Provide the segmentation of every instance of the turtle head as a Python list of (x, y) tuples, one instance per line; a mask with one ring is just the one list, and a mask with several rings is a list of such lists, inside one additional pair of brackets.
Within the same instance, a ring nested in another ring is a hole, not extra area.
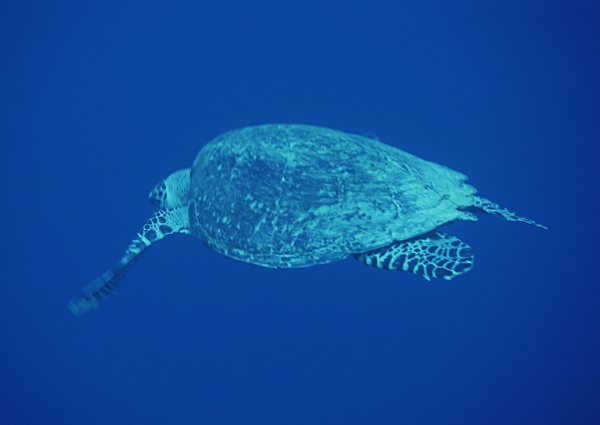
[(165, 179), (160, 181), (150, 193), (149, 198), (154, 212), (167, 209), (180, 207), (188, 204), (189, 200), (190, 168), (174, 172)]

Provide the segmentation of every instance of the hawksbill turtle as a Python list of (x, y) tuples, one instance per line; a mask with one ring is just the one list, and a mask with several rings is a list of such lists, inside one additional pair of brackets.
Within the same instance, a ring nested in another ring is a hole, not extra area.
[(235, 260), (273, 268), (304, 267), (338, 261), (350, 256), (367, 265), (388, 270), (408, 271), (428, 279), (435, 278), (451, 279), (473, 268), (474, 252), (460, 239), (437, 230), (442, 225), (460, 220), (478, 220), (473, 213), (485, 213), (545, 228), (534, 221), (521, 217), (476, 194), (475, 188), (465, 182), (468, 177), (444, 166), (424, 160), (374, 139), (310, 125), (261, 125), (230, 131), (215, 138), (201, 149), (191, 168), (176, 171), (156, 185), (149, 195), (154, 213), (133, 240), (117, 265), (85, 287), (69, 301), (69, 308), (78, 315), (96, 307), (111, 293), (134, 263), (151, 244), (173, 233), (192, 234), (217, 253)]

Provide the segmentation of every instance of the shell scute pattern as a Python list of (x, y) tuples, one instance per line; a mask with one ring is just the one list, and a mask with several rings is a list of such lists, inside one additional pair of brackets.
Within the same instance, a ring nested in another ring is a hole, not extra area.
[(173, 233), (192, 234), (216, 252), (233, 259), (268, 267), (302, 267), (340, 260), (352, 255), (361, 263), (383, 269), (409, 271), (427, 279), (436, 278), (451, 279), (473, 268), (474, 251), (465, 243), (435, 228), (456, 220), (476, 220), (470, 211), (495, 215), (504, 219), (545, 227), (475, 195), (475, 188), (465, 183), (466, 176), (441, 165), (426, 161), (373, 139), (328, 129), (303, 125), (266, 125), (236, 130), (219, 136), (202, 148), (192, 167), (174, 172), (156, 185), (150, 196), (154, 212), (126, 250), (120, 261), (112, 268), (83, 288), (69, 301), (69, 308), (77, 315), (98, 307), (101, 301), (113, 293), (127, 272), (150, 245)]
[(200, 152), (192, 168), (191, 189), (190, 223), (194, 233), (215, 251), (242, 260), (273, 267), (320, 264), (344, 258), (350, 254), (381, 246), (427, 232), (442, 224), (460, 218), (458, 208), (470, 206), (475, 189), (464, 182), (465, 176), (440, 165), (425, 161), (372, 139), (322, 128), (298, 125), (272, 125), (247, 128), (225, 134), (213, 140)]

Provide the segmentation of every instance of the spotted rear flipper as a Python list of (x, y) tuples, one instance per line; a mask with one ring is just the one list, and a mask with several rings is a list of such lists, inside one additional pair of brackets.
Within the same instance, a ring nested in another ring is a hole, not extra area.
[(438, 231), (434, 231), (424, 235), (404, 241), (397, 242), (391, 245), (359, 254), (353, 256), (360, 262), (370, 266), (388, 270), (408, 271), (421, 276), (428, 280), (432, 278), (442, 278), (448, 280), (467, 272), (474, 266), (474, 252), (469, 246), (457, 238)]
[(149, 219), (135, 239), (130, 244), (119, 263), (79, 291), (69, 302), (69, 308), (75, 315), (80, 315), (99, 306), (100, 302), (113, 293), (123, 278), (150, 245), (155, 242), (173, 233), (189, 233), (188, 226), (187, 208), (177, 208), (158, 211)]
[(474, 201), (472, 209), (476, 211), (483, 212), (502, 218), (509, 221), (515, 221), (524, 223), (542, 228), (547, 230), (547, 227), (536, 222), (532, 220), (519, 216), (513, 212), (505, 208), (501, 207), (497, 204), (487, 199), (476, 196), (473, 197)]

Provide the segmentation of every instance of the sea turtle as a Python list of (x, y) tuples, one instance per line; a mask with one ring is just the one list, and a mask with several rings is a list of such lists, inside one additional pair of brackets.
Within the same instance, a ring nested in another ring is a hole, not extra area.
[(284, 268), (304, 267), (336, 261), (352, 256), (364, 264), (388, 270), (408, 271), (424, 277), (450, 279), (471, 270), (474, 256), (472, 249), (457, 238), (436, 230), (439, 226), (459, 220), (476, 220), (473, 212), (487, 213), (544, 228), (532, 220), (520, 217), (490, 201), (475, 195), (476, 190), (465, 182), (466, 176), (441, 165), (426, 161), (371, 138), (308, 125), (262, 125), (234, 130), (218, 136), (201, 149), (191, 168), (175, 172), (160, 182), (149, 194), (154, 213), (131, 243), (119, 263), (80, 291), (69, 303), (70, 309), (78, 315), (97, 307), (115, 288), (132, 265), (151, 244), (173, 233), (192, 234), (220, 255), (265, 267)]

